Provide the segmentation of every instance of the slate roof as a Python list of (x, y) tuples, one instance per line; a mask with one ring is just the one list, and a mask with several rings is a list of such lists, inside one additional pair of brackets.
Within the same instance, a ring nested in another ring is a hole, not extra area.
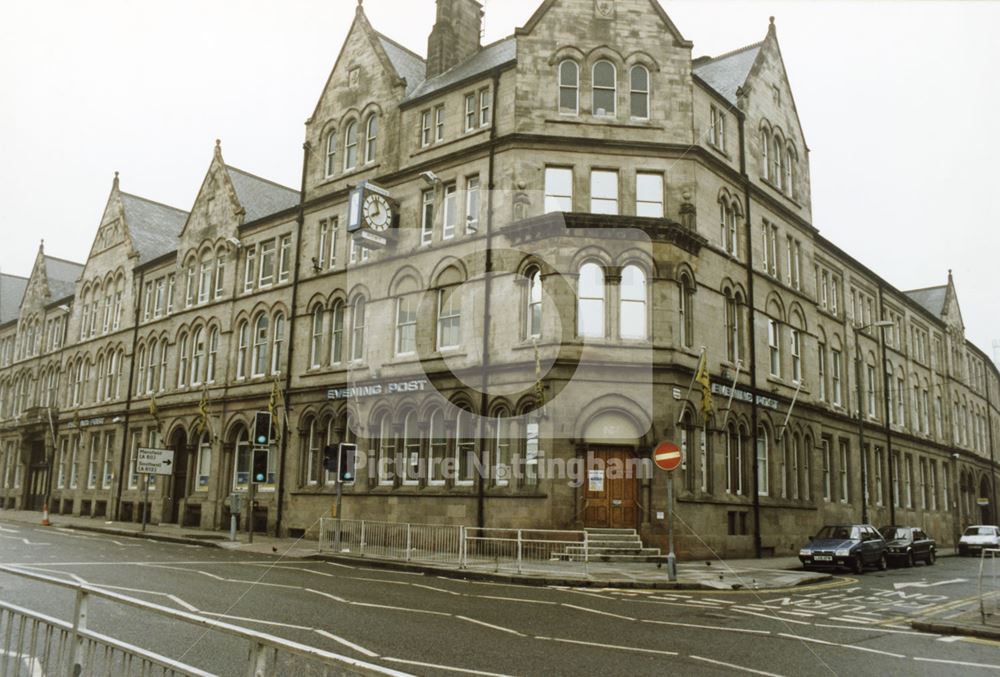
[(300, 197), (299, 191), (281, 185), (243, 171), (231, 166), (225, 165), (236, 192), (238, 200), (245, 210), (245, 223), (249, 223), (297, 205)]
[(382, 46), (398, 75), (406, 80), (406, 92), (404, 96), (408, 97), (426, 79), (426, 63), (423, 58), (387, 37), (381, 34), (377, 34)]
[(178, 239), (188, 214), (182, 210), (145, 199), (137, 196), (122, 192), (120, 197), (125, 213), (125, 219), (134, 245), (139, 255), (139, 263), (143, 264), (177, 249)]
[(18, 318), (19, 310), (28, 281), (27, 278), (8, 274), (0, 273), (0, 324), (4, 324)]
[(417, 99), (428, 95), (469, 78), (475, 77), (502, 65), (516, 60), (517, 54), (517, 46), (516, 37), (510, 36), (506, 38), (486, 46), (464, 62), (430, 79), (424, 81), (410, 93), (406, 96), (406, 101)]
[(745, 82), (761, 48), (763, 41), (727, 53), (716, 57), (701, 57), (693, 62), (693, 72), (697, 75), (732, 104), (737, 105), (737, 91)]
[(936, 317), (941, 317), (943, 312), (948, 287), (945, 285), (935, 287), (906, 291), (903, 293), (908, 297), (926, 309)]
[(76, 283), (79, 279), (84, 269), (84, 265), (45, 255), (44, 258), (46, 275), (51, 299), (56, 300), (72, 296), (75, 294)]

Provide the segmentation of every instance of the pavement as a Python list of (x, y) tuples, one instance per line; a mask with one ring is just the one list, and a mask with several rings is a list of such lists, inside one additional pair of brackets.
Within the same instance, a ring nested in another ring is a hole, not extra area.
[[(758, 559), (700, 560), (696, 562), (677, 562), (677, 581), (669, 581), (665, 567), (654, 563), (558, 562), (530, 562), (519, 571), (490, 562), (472, 562), (465, 568), (446, 564), (385, 559), (319, 552), (317, 541), (254, 534), (252, 544), (245, 533), (237, 534), (237, 541), (230, 541), (228, 533), (167, 524), (147, 525), (144, 532), (137, 523), (108, 521), (87, 517), (50, 515), (52, 526), (122, 537), (142, 538), (157, 541), (298, 559), (312, 559), (349, 564), (363, 561), (366, 566), (455, 578), (523, 585), (694, 590), (774, 590), (829, 581), (833, 577), (827, 573), (803, 571), (797, 557), (778, 557)], [(34, 511), (0, 510), (0, 518), (13, 522), (35, 525), (41, 524), (42, 514)]]

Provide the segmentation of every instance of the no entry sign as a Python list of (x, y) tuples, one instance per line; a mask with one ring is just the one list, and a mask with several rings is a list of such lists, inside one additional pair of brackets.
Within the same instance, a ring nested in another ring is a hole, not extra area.
[(672, 471), (681, 465), (682, 457), (682, 453), (678, 446), (669, 442), (662, 442), (654, 449), (653, 456), (654, 461), (659, 468), (666, 471)]

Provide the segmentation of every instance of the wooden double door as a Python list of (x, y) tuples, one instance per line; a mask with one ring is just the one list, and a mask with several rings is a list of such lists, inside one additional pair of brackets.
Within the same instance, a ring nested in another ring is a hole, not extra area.
[(586, 476), (584, 480), (584, 523), (586, 527), (599, 528), (634, 528), (638, 527), (639, 507), (637, 502), (638, 490), (637, 466), (633, 451), (626, 447), (594, 447), (587, 450), (586, 461)]

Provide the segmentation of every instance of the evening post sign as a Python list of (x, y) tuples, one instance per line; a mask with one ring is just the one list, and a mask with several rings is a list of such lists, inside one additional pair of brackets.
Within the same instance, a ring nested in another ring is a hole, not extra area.
[(384, 395), (388, 395), (424, 392), (429, 386), (428, 379), (416, 379), (348, 386), (343, 388), (332, 388), (328, 390), (327, 399), (332, 400), (359, 399)]

